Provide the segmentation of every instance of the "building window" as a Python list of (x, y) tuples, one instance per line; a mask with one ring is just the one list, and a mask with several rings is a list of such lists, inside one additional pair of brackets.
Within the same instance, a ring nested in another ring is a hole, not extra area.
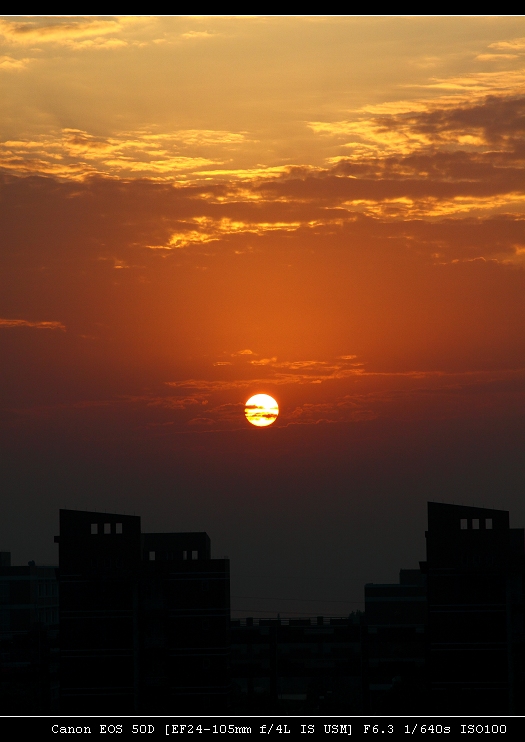
[(123, 528), (122, 523), (116, 523), (116, 534), (122, 534), (123, 532)]
[(491, 530), (493, 527), (493, 523), (492, 518), (488, 518), (486, 519), (485, 520), (485, 528)]
[(188, 555), (187, 551), (183, 551), (183, 560), (187, 560)]
[(198, 551), (194, 550), (192, 552), (192, 558), (193, 560), (197, 560), (198, 558)]
[(473, 519), (472, 522), (472, 528), (475, 529), (479, 529), (479, 519)]
[(91, 534), (94, 535), (98, 534), (98, 524), (96, 523), (92, 523), (91, 526)]
[(149, 554), (149, 561), (155, 561), (155, 551), (150, 551)]
[(109, 523), (104, 523), (104, 534), (111, 534), (111, 524)]
[(460, 527), (462, 530), (466, 530), (468, 528), (468, 524), (467, 519), (463, 518), (464, 519), (460, 519)]

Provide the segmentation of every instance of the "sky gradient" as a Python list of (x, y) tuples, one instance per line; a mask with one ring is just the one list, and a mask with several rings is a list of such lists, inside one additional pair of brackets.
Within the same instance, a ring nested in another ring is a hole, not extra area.
[[(362, 604), (364, 582), (395, 581), (399, 567), (413, 568), (423, 556), (427, 499), (510, 509), (512, 526), (525, 525), (525, 162), (525, 18), (192, 17), (0, 18), (0, 291), (1, 495), (0, 548), (12, 551), (14, 562), (54, 563), (59, 506), (141, 514), (145, 531), (207, 530), (214, 555), (231, 557), (233, 614), (344, 614)], [(252, 428), (243, 416), (246, 399), (257, 393), (271, 394), (279, 404), (278, 420), (265, 430)]]

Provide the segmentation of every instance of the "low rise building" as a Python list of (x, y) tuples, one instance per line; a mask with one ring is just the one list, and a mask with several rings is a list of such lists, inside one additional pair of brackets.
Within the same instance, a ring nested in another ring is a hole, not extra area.
[(0, 552), (0, 714), (30, 715), (52, 713), (58, 711), (58, 614), (59, 604), (57, 566), (37, 566), (33, 561), (26, 566), (12, 566), (10, 552)]
[(348, 617), (328, 618), (249, 618), (233, 620), (231, 629), (233, 709), (236, 713), (347, 714), (361, 713), (362, 707), (361, 614), (354, 614)]

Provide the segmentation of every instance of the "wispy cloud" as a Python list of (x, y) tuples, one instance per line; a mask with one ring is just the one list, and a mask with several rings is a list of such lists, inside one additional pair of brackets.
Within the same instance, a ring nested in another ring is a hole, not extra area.
[(126, 25), (134, 19), (126, 18), (66, 18), (51, 19), (47, 18), (18, 21), (4, 19), (0, 21), (0, 34), (5, 40), (14, 44), (29, 45), (46, 43), (70, 45), (78, 45), (87, 39), (91, 38), (99, 39), (107, 35), (120, 33)]
[(196, 41), (207, 40), (215, 37), (219, 34), (213, 32), (205, 31), (197, 31), (191, 30), (193, 31), (188, 31), (181, 34), (181, 38), (188, 40), (198, 40)]
[[(114, 177), (147, 177), (153, 180), (183, 181), (193, 174), (193, 178), (201, 171), (220, 166), (222, 161), (216, 159), (217, 149), (227, 156), (227, 149), (243, 144), (245, 137), (244, 133), (206, 130), (182, 130), (178, 132), (160, 133), (147, 129), (120, 132), (112, 136), (96, 136), (80, 129), (65, 128), (59, 131), (39, 136), (33, 139), (10, 139), (0, 143), (0, 167), (19, 174), (34, 173), (49, 174), (64, 178), (82, 179), (96, 175), (110, 175)], [(6, 66), (22, 65), (22, 61), (4, 57)], [(212, 147), (214, 156), (209, 156)]]
[(206, 432), (248, 430), (244, 414), (246, 400), (254, 391), (267, 390), (278, 399), (280, 411), (275, 428), (294, 426), (334, 424), (360, 424), (380, 418), (394, 420), (431, 420), (459, 419), (465, 416), (485, 416), (507, 411), (513, 415), (525, 413), (525, 367), (490, 371), (473, 371), (455, 372), (415, 370), (403, 372), (369, 372), (363, 369), (358, 375), (331, 374), (330, 384), (316, 387), (315, 400), (308, 394), (310, 380), (301, 374), (278, 375), (272, 379), (267, 378), (233, 381), (190, 379), (166, 384), (167, 393), (120, 396), (112, 399), (80, 401), (33, 407), (17, 410), (19, 416), (60, 414), (69, 409), (75, 414), (90, 414), (100, 408), (104, 412), (112, 408), (134, 420), (135, 426), (163, 436), (168, 436), (200, 431)]
[(190, 379), (166, 382), (167, 386), (182, 389), (193, 389), (201, 395), (207, 395), (234, 390), (241, 390), (268, 384), (279, 386), (288, 385), (320, 383), (328, 381), (339, 380), (363, 374), (363, 363), (354, 361), (356, 356), (352, 355), (337, 362), (311, 361), (278, 361), (277, 357), (252, 360), (246, 359), (248, 365), (263, 369), (267, 372), (265, 376), (254, 379), (247, 376), (243, 378), (237, 374), (237, 378), (233, 380), (222, 380)]
[(476, 56), (476, 61), (496, 61), (494, 62), (516, 59), (520, 56), (516, 54), (502, 53), (486, 53), (484, 54), (480, 54)]
[(7, 71), (19, 71), (27, 68), (27, 66), (31, 63), (32, 59), (30, 58), (22, 58), (18, 59), (8, 55), (0, 55), (0, 70)]
[(494, 42), (489, 44), (489, 48), (499, 50), (508, 50), (523, 51), (525, 54), (525, 37), (521, 37), (505, 41)]
[(54, 321), (33, 321), (21, 319), (12, 319), (0, 318), (0, 328), (28, 327), (37, 329), (60, 330), (65, 331), (66, 329), (65, 325), (60, 322)]

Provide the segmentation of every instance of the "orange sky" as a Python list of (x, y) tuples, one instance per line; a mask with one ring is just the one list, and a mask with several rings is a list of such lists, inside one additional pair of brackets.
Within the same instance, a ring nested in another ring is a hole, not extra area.
[[(54, 552), (36, 528), (53, 521), (58, 506), (134, 510), (150, 518), (152, 529), (207, 530), (220, 548), (249, 561), (239, 532), (275, 513), (274, 495), (284, 502), (307, 467), (310, 503), (322, 492), (334, 492), (327, 524), (356, 517), (368, 495), (364, 468), (351, 498), (358, 510), (346, 512), (349, 458), (358, 447), (364, 460), (378, 446), (372, 470), (385, 470), (365, 519), (369, 530), (385, 502), (400, 497), (405, 516), (423, 530), (423, 504), (430, 490), (463, 502), (462, 489), (484, 480), (486, 497), (525, 516), (518, 493), (525, 479), (520, 462), (525, 390), (525, 19), (520, 17), (433, 18), (283, 17), (61, 18), (4, 17), (0, 22), (0, 204), (2, 231), (0, 262), (0, 337), (4, 472), (14, 506), (0, 538), (25, 557), (29, 544), (13, 537), (23, 509), (39, 504), (31, 539), (49, 560)], [(459, 470), (421, 462), (421, 452), (408, 454), (424, 431), (442, 430), (442, 461), (455, 461), (458, 444), (450, 438), (461, 428), (468, 455)], [(266, 392), (278, 399), (281, 415), (271, 429), (249, 430), (242, 410), (249, 395)], [(395, 455), (398, 425), (404, 430), (406, 465), (412, 472), (413, 494), (405, 500)], [(315, 529), (320, 515), (313, 503), (296, 538), (295, 544), (325, 543)], [(483, 450), (494, 450), (493, 475), (480, 479), (480, 450), (467, 437), (488, 430)], [(387, 558), (400, 567), (406, 538), (398, 532)], [(178, 480), (184, 496), (174, 512), (169, 488)], [(283, 516), (283, 535), (296, 527), (293, 505)], [(109, 462), (139, 460), (131, 475)], [(284, 536), (275, 538), (274, 553), (288, 554)], [(371, 566), (358, 572), (363, 581), (376, 579)], [(423, 558), (419, 541), (405, 559)], [(514, 442), (501, 453), (502, 434)], [(377, 554), (366, 563), (381, 571)], [(37, 497), (44, 476), (48, 495)], [(508, 455), (513, 475), (500, 463)]]

